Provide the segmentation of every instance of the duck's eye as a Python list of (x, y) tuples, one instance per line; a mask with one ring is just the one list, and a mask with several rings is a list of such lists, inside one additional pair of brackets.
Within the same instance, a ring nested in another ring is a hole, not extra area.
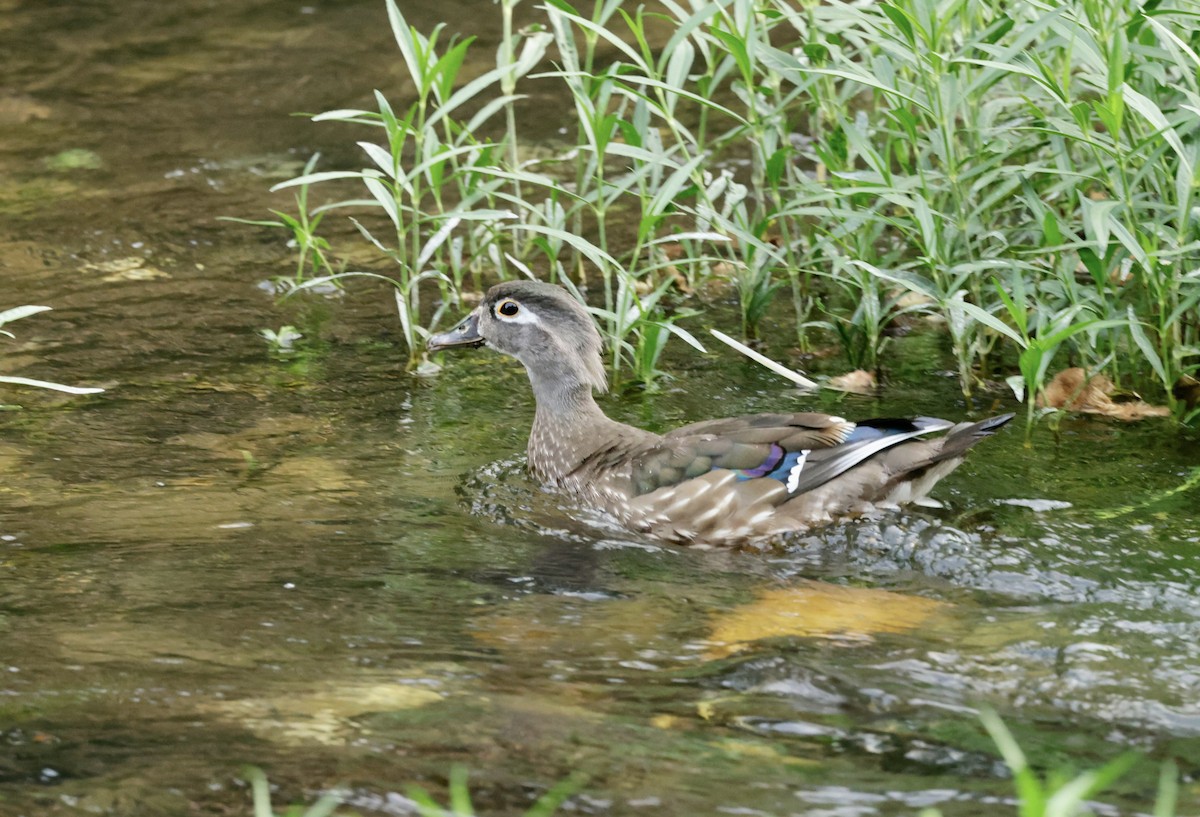
[(520, 312), (520, 307), (517, 302), (510, 300), (505, 300), (496, 307), (497, 314), (507, 317), (514, 317)]

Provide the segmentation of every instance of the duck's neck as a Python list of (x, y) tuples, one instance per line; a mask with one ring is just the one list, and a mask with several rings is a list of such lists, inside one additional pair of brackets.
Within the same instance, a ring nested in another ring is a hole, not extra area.
[(577, 382), (567, 385), (560, 382), (552, 389), (534, 379), (533, 384), (537, 404), (536, 413), (528, 444), (528, 465), (535, 475), (542, 479), (558, 482), (571, 473), (588, 457), (604, 446), (609, 445), (624, 426), (607, 417), (596, 403), (589, 385)]

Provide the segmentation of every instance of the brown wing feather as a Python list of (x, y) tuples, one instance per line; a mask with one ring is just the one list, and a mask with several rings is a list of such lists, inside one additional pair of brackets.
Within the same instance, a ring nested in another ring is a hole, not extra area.
[(759, 467), (777, 450), (772, 447), (777, 444), (786, 452), (828, 448), (842, 443), (855, 428), (855, 424), (840, 418), (818, 413), (795, 413), (791, 414), (761, 414), (704, 421), (676, 429), (632, 459), (632, 474), (636, 494), (643, 494), (703, 475), (713, 469), (749, 470)]
[(703, 421), (678, 428), (664, 435), (664, 441), (707, 435), (725, 437), (739, 442), (764, 444), (777, 443), (783, 445), (785, 440), (793, 440), (800, 445), (794, 449), (785, 445), (786, 450), (796, 450), (825, 447), (840, 443), (854, 430), (855, 424), (842, 418), (819, 413), (767, 413)]

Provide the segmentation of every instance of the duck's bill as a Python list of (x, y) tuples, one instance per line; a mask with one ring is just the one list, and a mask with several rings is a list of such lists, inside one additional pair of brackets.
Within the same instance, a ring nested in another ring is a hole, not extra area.
[(448, 349), (481, 346), (485, 341), (478, 331), (478, 316), (477, 312), (473, 312), (448, 331), (431, 336), (427, 342), (427, 349), (431, 352), (436, 352)]

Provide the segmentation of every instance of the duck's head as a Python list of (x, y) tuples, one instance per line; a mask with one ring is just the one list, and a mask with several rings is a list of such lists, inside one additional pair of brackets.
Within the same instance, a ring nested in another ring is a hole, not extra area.
[(454, 328), (428, 338), (428, 349), (432, 352), (455, 348), (485, 345), (516, 358), (524, 364), (539, 398), (566, 394), (580, 389), (604, 391), (606, 384), (601, 355), (601, 339), (590, 316), (583, 306), (562, 287), (542, 282), (521, 280), (502, 283), (491, 288), (479, 306)]

